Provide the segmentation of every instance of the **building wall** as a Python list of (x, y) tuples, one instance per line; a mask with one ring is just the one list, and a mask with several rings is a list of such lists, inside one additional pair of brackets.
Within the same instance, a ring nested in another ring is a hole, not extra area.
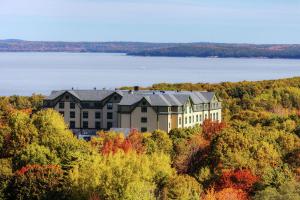
[[(157, 123), (157, 115), (155, 111), (152, 107), (147, 107), (147, 112), (141, 112), (141, 107), (139, 106), (132, 111), (131, 116), (131, 126), (129, 127), (120, 127), (123, 128), (135, 128), (140, 131), (141, 131), (142, 128), (147, 128), (147, 132), (151, 132), (155, 130), (158, 128)], [(143, 117), (147, 118), (147, 122), (145, 123), (141, 122), (141, 118)]]

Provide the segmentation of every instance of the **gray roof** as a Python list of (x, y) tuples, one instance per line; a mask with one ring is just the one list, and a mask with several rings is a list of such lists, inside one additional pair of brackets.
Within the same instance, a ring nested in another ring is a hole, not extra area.
[(150, 105), (155, 106), (181, 106), (186, 104), (189, 99), (195, 104), (207, 103), (211, 101), (215, 94), (214, 92), (204, 92), (182, 91), (159, 91), (141, 90), (137, 91), (119, 90), (62, 90), (60, 91), (54, 91), (45, 99), (51, 100), (55, 99), (66, 92), (68, 92), (77, 98), (82, 101), (100, 101), (104, 99), (115, 92), (121, 95), (122, 99), (119, 105), (132, 105), (142, 100), (143, 98), (147, 100)]
[(119, 105), (132, 105), (138, 102), (143, 98), (147, 100), (150, 105), (155, 106), (181, 106), (185, 105), (188, 100), (191, 99), (191, 101), (195, 104), (207, 103), (211, 101), (215, 93), (211, 92), (202, 92), (182, 91), (178, 91), (180, 92), (174, 91), (135, 91), (131, 93), (127, 92), (126, 94), (123, 90), (123, 97)]
[(104, 99), (115, 92), (117, 92), (113, 90), (63, 90), (59, 91), (52, 91), (52, 93), (45, 99), (50, 100), (52, 100), (67, 92), (71, 94), (77, 98), (82, 101), (100, 101)]

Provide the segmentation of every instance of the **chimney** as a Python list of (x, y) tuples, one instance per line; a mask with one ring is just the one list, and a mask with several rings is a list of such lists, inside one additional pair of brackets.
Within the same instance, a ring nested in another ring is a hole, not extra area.
[(96, 87), (94, 87), (94, 90), (96, 90)]
[(139, 86), (134, 86), (134, 91), (139, 91)]

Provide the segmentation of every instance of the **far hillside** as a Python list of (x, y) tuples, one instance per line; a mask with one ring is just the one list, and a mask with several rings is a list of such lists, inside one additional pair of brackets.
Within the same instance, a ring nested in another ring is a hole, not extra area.
[(263, 44), (259, 45), (251, 44), (236, 44), (214, 43), (157, 43), (135, 42), (74, 42), (52, 41), (30, 41), (10, 39), (11, 40), (0, 40), (0, 52), (78, 52), (83, 53), (87, 52), (94, 53), (126, 53), (127, 55), (142, 56), (157, 56), (180, 57), (219, 57), (226, 58), (228, 57), (239, 58), (243, 57), (248, 58), (256, 57), (254, 58), (281, 58), (300, 59), (300, 44)]

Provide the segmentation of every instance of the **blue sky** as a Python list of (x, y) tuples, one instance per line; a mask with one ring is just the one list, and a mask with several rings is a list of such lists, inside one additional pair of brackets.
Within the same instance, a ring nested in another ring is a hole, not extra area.
[(15, 38), (29, 40), (74, 41), (135, 41), (158, 42), (200, 42), (275, 43), (300, 43), (300, 0), (193, 0), (71, 0), (0, 0), (0, 39)]

